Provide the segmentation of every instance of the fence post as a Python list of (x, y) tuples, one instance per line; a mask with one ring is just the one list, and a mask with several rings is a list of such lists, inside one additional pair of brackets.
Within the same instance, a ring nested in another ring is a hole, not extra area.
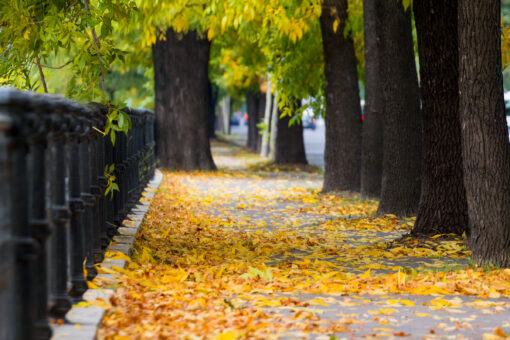
[(14, 258), (11, 245), (12, 237), (9, 223), (10, 219), (11, 201), (10, 203), (9, 172), (10, 167), (8, 149), (9, 141), (7, 136), (12, 126), (12, 119), (4, 113), (0, 106), (0, 274), (0, 339), (13, 339), (13, 334), (11, 326), (13, 324), (12, 315), (12, 309), (14, 297), (13, 289), (14, 265)]
[(10, 200), (10, 215), (12, 242), (15, 263), (12, 284), (12, 304), (14, 308), (10, 311), (11, 315), (12, 335), (15, 340), (33, 339), (34, 331), (33, 326), (36, 316), (36, 305), (32, 298), (31, 289), (31, 264), (35, 260), (38, 248), (37, 242), (31, 237), (31, 233), (28, 214), (29, 204), (28, 198), (29, 194), (27, 182), (28, 175), (27, 170), (28, 139), (33, 128), (27, 118), (26, 110), (28, 106), (27, 100), (21, 92), (11, 89), (0, 91), (0, 111), (8, 115), (11, 119), (11, 128), (8, 132), (7, 157), (8, 185), (8, 196)]
[[(129, 164), (128, 161), (128, 136), (124, 133), (119, 133), (119, 140), (118, 151), (121, 155), (119, 167), (119, 180), (120, 194), (119, 211), (118, 226), (122, 226), (121, 225), (127, 214), (127, 201), (129, 188), (128, 185), (128, 181), (127, 172)], [(129, 110), (127, 110), (127, 111), (129, 115)]]
[(92, 253), (93, 257), (92, 259), (94, 264), (102, 262), (103, 258), (103, 255), (101, 247), (101, 229), (100, 208), (99, 203), (101, 196), (101, 192), (99, 184), (99, 180), (100, 172), (98, 168), (99, 140), (101, 135), (99, 131), (97, 131), (99, 124), (98, 114), (94, 107), (87, 105), (91, 113), (91, 128), (89, 137), (90, 143), (89, 155), (90, 183), (90, 192), (93, 198), (92, 203), (92, 224), (91, 228), (92, 234)]
[[(112, 192), (107, 195), (105, 202), (106, 208), (106, 225), (107, 229), (108, 243), (112, 240), (115, 234), (115, 199), (114, 195), (117, 195), (117, 193)], [(105, 168), (106, 166), (110, 167), (114, 162), (113, 150), (113, 146), (109, 137), (103, 139), (104, 144)], [(105, 178), (105, 185), (107, 184), (107, 180)], [(112, 174), (110, 175), (115, 175), (115, 172)]]
[(29, 211), (28, 211), (31, 235), (38, 243), (38, 250), (36, 258), (31, 267), (31, 275), (30, 279), (32, 286), (30, 292), (25, 293), (31, 296), (35, 305), (34, 339), (39, 339), (43, 340), (50, 339), (52, 334), (47, 315), (48, 303), (47, 249), (46, 242), (51, 233), (50, 227), (46, 212), (46, 162), (47, 136), (50, 121), (48, 113), (52, 111), (52, 103), (45, 97), (32, 93), (26, 96), (31, 112), (28, 116), (31, 122), (33, 128), (28, 140), (29, 145), (28, 162), (28, 175), (27, 179), (29, 184)]
[(99, 130), (94, 136), (95, 140), (96, 170), (97, 180), (96, 199), (96, 203), (98, 211), (98, 215), (99, 223), (98, 223), (100, 234), (99, 242), (101, 253), (100, 255), (102, 260), (104, 256), (103, 252), (105, 251), (109, 243), (107, 229), (108, 231), (107, 218), (107, 204), (104, 193), (106, 189), (105, 167), (106, 165), (105, 155), (106, 149), (105, 143), (109, 142), (105, 136), (101, 135), (100, 131), (104, 131), (105, 127), (105, 118), (107, 111), (106, 107), (98, 103), (91, 103), (87, 105), (94, 114), (96, 127)]
[(68, 275), (67, 271), (68, 265), (68, 252), (67, 248), (68, 225), (70, 214), (67, 204), (66, 197), (66, 178), (67, 160), (65, 156), (65, 151), (66, 133), (71, 127), (71, 119), (68, 111), (69, 103), (60, 98), (55, 98), (56, 104), (55, 111), (51, 114), (50, 151), (50, 161), (51, 221), (53, 225), (53, 234), (50, 240), (50, 266), (49, 270), (50, 280), (50, 296), (49, 311), (51, 316), (62, 319), (71, 307), (70, 299), (67, 293), (67, 287)]
[(94, 251), (93, 253), (94, 233), (93, 208), (95, 203), (95, 198), (91, 192), (91, 167), (89, 163), (90, 161), (90, 143), (92, 131), (91, 113), (83, 108), (80, 111), (82, 122), (84, 128), (81, 135), (81, 141), (79, 149), (80, 159), (80, 177), (81, 197), (84, 203), (84, 214), (82, 215), (83, 227), (85, 242), (85, 267), (87, 271), (87, 280), (91, 280), (97, 275), (97, 271), (94, 265)]
[(84, 208), (84, 203), (81, 196), (80, 163), (80, 138), (82, 131), (82, 121), (77, 115), (78, 108), (73, 104), (72, 113), (72, 123), (69, 135), (70, 162), (69, 175), (69, 182), (70, 188), (69, 193), (70, 197), (71, 223), (70, 233), (71, 233), (70, 260), (71, 288), (68, 294), (76, 301), (80, 301), (88, 286), (84, 277), (83, 266), (83, 261), (85, 257), (85, 248), (83, 216)]

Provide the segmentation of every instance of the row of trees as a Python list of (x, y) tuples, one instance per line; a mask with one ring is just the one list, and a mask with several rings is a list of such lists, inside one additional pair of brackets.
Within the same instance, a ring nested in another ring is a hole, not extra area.
[[(510, 260), (510, 173), (509, 146), (504, 113), (501, 52), (500, 1), (477, 3), (466, 1), (415, 0), (412, 7), (393, 0), (365, 1), (363, 14), (364, 38), (364, 77), (366, 93), (365, 119), (362, 125), (358, 82), (360, 60), (356, 56), (355, 35), (357, 18), (351, 18), (357, 3), (344, 0), (325, 0), (321, 3), (308, 3), (318, 17), (308, 17), (302, 37), (282, 34), (279, 30), (280, 38), (270, 34), (258, 39), (271, 45), (271, 50), (260, 52), (278, 92), (285, 95), (280, 102), (280, 109), (293, 110), (303, 95), (319, 95), (322, 89), (326, 115), (326, 137), (324, 191), (348, 190), (380, 198), (379, 213), (390, 213), (402, 216), (418, 215), (413, 235), (427, 235), (441, 233), (468, 233), (475, 262), (508, 265)], [(303, 64), (303, 57), (311, 53), (308, 47), (294, 50), (301, 63), (277, 55), (292, 48), (284, 45), (291, 40), (293, 48), (299, 48), (299, 41), (309, 36), (317, 38), (317, 32), (321, 33), (323, 59), (315, 63)], [(251, 119), (250, 147), (258, 151), (260, 143), (254, 125), (260, 121), (266, 98), (257, 92), (247, 91), (247, 104)], [(319, 68), (323, 62), (324, 83), (316, 82), (317, 87), (304, 92), (301, 76), (307, 72), (302, 66)], [(287, 152), (302, 148), (302, 141), (293, 137), (302, 134), (302, 130), (290, 133), (288, 118), (277, 131), (292, 143), (286, 147)], [(415, 18), (420, 66), (420, 83), (418, 79), (413, 39), (412, 10)], [(266, 27), (255, 19), (242, 29), (234, 27), (235, 34), (243, 35), (243, 30), (253, 33), (253, 27)], [(292, 69), (292, 75), (277, 69), (276, 65), (285, 64)], [(246, 45), (231, 46), (238, 54), (246, 53)], [(257, 62), (249, 59), (240, 62), (255, 68)], [(292, 5), (281, 4), (287, 13), (292, 12)], [(289, 79), (302, 86), (286, 86)], [(291, 162), (305, 160), (298, 157), (285, 160)], [(177, 40), (173, 49), (182, 41)], [(208, 145), (201, 150), (209, 151)]]
[[(475, 262), (508, 265), (510, 260), (510, 157), (502, 93), (501, 0), (468, 1), (414, 0), (334, 0), (260, 0), (88, 1), (0, 0), (0, 82), (52, 93), (52, 78), (55, 92), (66, 78), (66, 94), (78, 99), (113, 101), (107, 84), (117, 85), (127, 69), (153, 82), (158, 131), (157, 148), (161, 166), (178, 169), (214, 169), (209, 142), (211, 126), (210, 114), (213, 101), (212, 82), (234, 97), (246, 96), (250, 120), (250, 146), (258, 151), (262, 139), (256, 127), (264, 118), (267, 99), (274, 100), (271, 94), (261, 94), (260, 88), (269, 76), (279, 113), (275, 160), (282, 162), (305, 162), (300, 114), (311, 105), (318, 114), (326, 113), (326, 137), (324, 191), (345, 190), (380, 199), (379, 212), (403, 216), (418, 215), (413, 233), (417, 235), (456, 232), (469, 234)], [(124, 131), (128, 125), (117, 109), (111, 109), (111, 131)], [(366, 105), (362, 124), (359, 82), (364, 84)], [(417, 47), (413, 41), (413, 13), (416, 29)], [(419, 60), (419, 82), (416, 64), (416, 46)], [(126, 91), (132, 102), (136, 93)], [(300, 107), (302, 99), (313, 98)], [(503, 61), (508, 62), (508, 53), (503, 53)]]

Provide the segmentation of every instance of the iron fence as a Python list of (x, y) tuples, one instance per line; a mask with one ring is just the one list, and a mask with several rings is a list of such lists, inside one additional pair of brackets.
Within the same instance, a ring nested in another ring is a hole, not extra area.
[[(0, 339), (47, 339), (51, 337), (50, 318), (64, 318), (73, 303), (80, 301), (88, 287), (87, 282), (97, 275), (95, 264), (101, 262), (106, 248), (131, 209), (138, 201), (146, 184), (153, 175), (155, 170), (154, 113), (144, 109), (125, 109), (133, 124), (128, 134), (118, 133), (115, 146), (101, 132), (105, 127), (107, 108), (99, 104), (84, 105), (56, 96), (24, 92), (4, 87), (0, 91)], [(114, 192), (112, 197), (104, 195), (109, 175), (104, 170), (115, 163), (113, 173), (120, 190)], [(87, 274), (85, 278), (83, 267), (85, 263)]]

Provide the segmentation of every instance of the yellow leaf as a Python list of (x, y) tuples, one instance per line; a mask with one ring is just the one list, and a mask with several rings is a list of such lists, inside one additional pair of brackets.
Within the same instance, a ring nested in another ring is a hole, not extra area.
[(210, 28), (208, 31), (207, 37), (208, 35), (208, 40), (212, 40), (215, 35), (215, 33), (214, 29)]
[(338, 29), (338, 27), (340, 23), (340, 19), (338, 17), (334, 20), (333, 25), (333, 31), (336, 33)]
[(77, 307), (86, 308), (90, 307), (91, 304), (89, 302), (85, 301), (82, 301), (74, 305), (73, 306), (73, 307)]
[(431, 315), (427, 313), (415, 312), (415, 315), (421, 317), (427, 317)]
[(413, 301), (400, 299), (399, 301), (402, 305), (407, 306), (415, 306), (415, 302)]
[(361, 275), (361, 279), (362, 278), (366, 279), (370, 277), (370, 269), (368, 269), (365, 273)]
[(88, 281), (88, 288), (91, 289), (99, 289), (101, 288), (92, 282)]
[(119, 259), (124, 260), (128, 262), (131, 262), (131, 258), (125, 254), (119, 251), (109, 251), (105, 253), (105, 258), (106, 258), (110, 260), (114, 260)]
[(235, 332), (231, 331), (227, 332), (225, 332), (220, 334), (213, 339), (215, 340), (234, 340), (238, 338), (237, 334)]

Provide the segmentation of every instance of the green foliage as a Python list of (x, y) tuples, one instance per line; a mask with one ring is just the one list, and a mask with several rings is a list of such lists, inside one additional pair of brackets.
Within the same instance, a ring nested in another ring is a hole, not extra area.
[(112, 165), (106, 165), (104, 173), (104, 177), (107, 179), (107, 183), (106, 188), (104, 195), (106, 196), (110, 193), (110, 198), (113, 198), (113, 195), (114, 191), (119, 191), (119, 187), (118, 186), (115, 182), (116, 178), (114, 174), (115, 168), (115, 164), (110, 164)]
[[(98, 90), (102, 74), (106, 73), (115, 60), (123, 60), (125, 54), (117, 47), (112, 38), (113, 23), (124, 20), (135, 9), (134, 2), (113, 0), (105, 1), (93, 0), (89, 2), (62, 0), (47, 1), (35, 0), (0, 0), (0, 23), (2, 27), (0, 31), (0, 84), (15, 86), (19, 88), (42, 91), (45, 80), (45, 73), (55, 73), (59, 70), (66, 69), (66, 77), (59, 77), (58, 82), (66, 84), (64, 94), (68, 97), (81, 101), (106, 101), (106, 95)], [(94, 39), (93, 32), (97, 31), (100, 35)], [(50, 87), (46, 91), (55, 92)], [(85, 3), (89, 4), (87, 9)]]

